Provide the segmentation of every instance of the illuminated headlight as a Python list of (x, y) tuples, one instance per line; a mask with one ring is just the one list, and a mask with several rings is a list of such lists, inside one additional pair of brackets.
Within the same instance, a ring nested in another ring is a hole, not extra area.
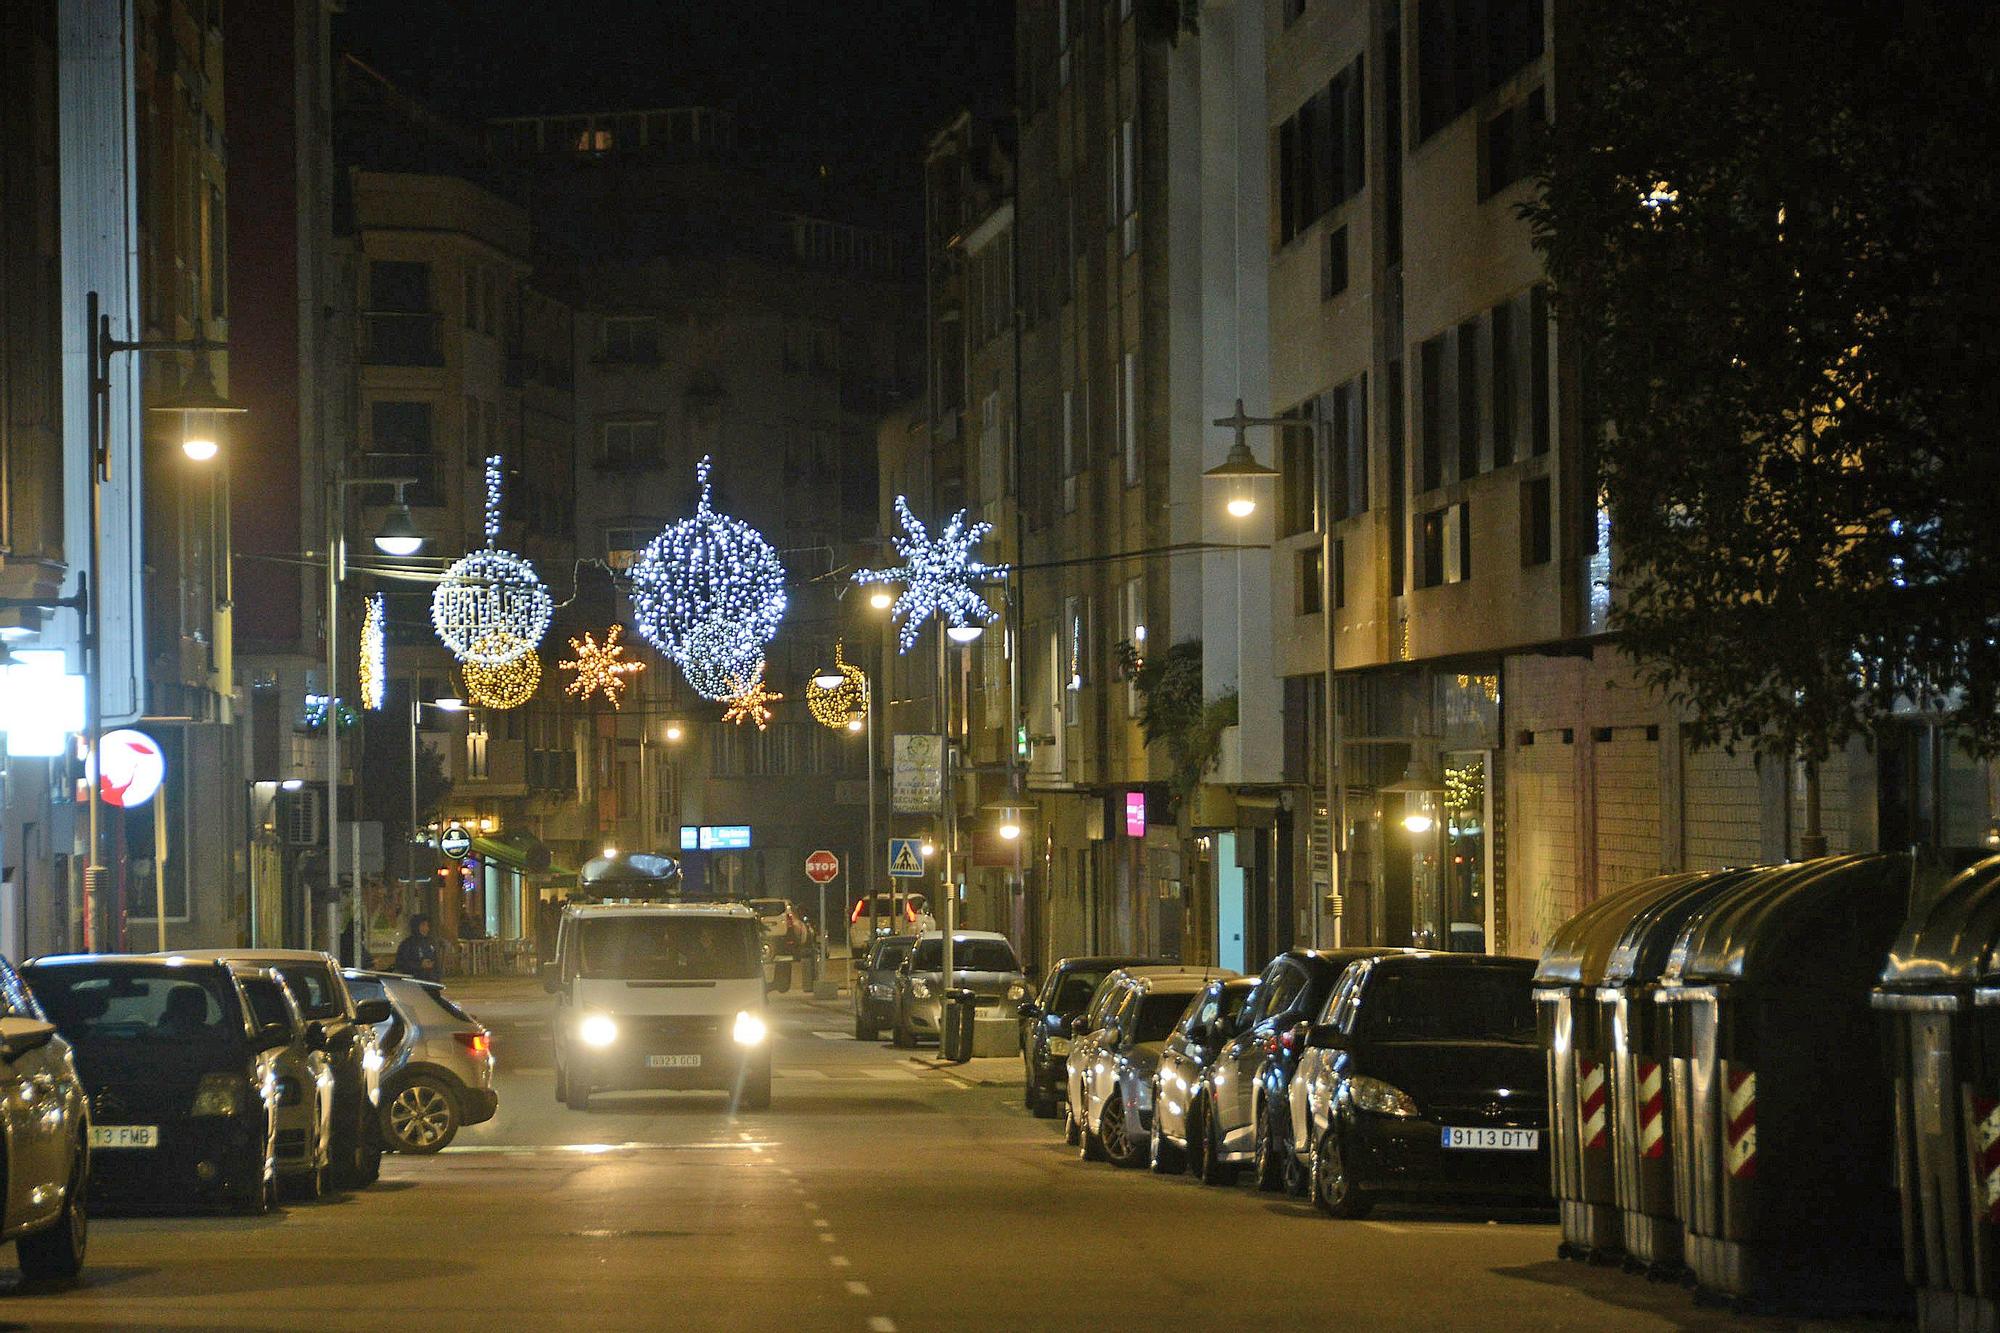
[(753, 1046), (762, 1043), (767, 1035), (767, 1026), (763, 1019), (748, 1011), (739, 1011), (735, 1018), (733, 1029), (733, 1036), (736, 1043), (743, 1046)]
[(1028, 991), (1024, 983), (1020, 982), (1009, 983), (1006, 993), (1006, 1000), (1013, 1002), (1020, 1002), (1026, 999)]
[(892, 998), (893, 992), (891, 987), (886, 984), (878, 983), (871, 983), (868, 987), (868, 991), (871, 997), (881, 999)]
[(225, 1074), (210, 1074), (203, 1077), (197, 1089), (190, 1111), (192, 1117), (233, 1117), (240, 1113), (247, 1088), (243, 1079), (235, 1075)]
[(617, 1040), (618, 1026), (610, 1016), (602, 1014), (591, 1014), (584, 1017), (578, 1025), (577, 1036), (586, 1045), (599, 1048), (607, 1047)]
[(1347, 1097), (1357, 1109), (1375, 1114), (1407, 1118), (1419, 1116), (1418, 1108), (1408, 1093), (1384, 1081), (1357, 1075), (1346, 1084)]
[(932, 993), (930, 985), (924, 978), (913, 978), (910, 983), (912, 995), (918, 999), (929, 999)]

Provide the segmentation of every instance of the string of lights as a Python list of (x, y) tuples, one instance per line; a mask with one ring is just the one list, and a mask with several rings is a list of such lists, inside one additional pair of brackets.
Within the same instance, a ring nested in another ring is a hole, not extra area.
[(500, 528), (502, 456), (494, 453), (486, 461), (485, 549), (471, 552), (454, 562), (439, 580), (432, 597), (432, 623), (440, 641), (462, 662), (497, 667), (519, 655), (522, 644), (531, 651), (545, 636), (554, 612), (554, 600), (528, 560), (496, 546)]

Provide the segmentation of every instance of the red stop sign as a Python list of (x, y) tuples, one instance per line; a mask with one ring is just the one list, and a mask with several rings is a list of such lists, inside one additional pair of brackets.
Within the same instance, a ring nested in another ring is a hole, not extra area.
[(839, 863), (837, 858), (831, 851), (819, 850), (811, 854), (805, 862), (805, 870), (808, 877), (816, 884), (825, 884), (836, 878), (839, 872)]

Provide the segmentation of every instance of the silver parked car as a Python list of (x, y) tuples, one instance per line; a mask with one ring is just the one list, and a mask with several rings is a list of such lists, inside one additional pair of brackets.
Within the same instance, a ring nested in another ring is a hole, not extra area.
[[(1018, 1006), (1030, 995), (1027, 981), (1010, 941), (1003, 935), (992, 932), (965, 931), (953, 933), (953, 972), (949, 987), (970, 990), (977, 996), (975, 1024), (1004, 1022), (1010, 1031), (1018, 1032)], [(944, 991), (948, 988), (943, 975), (943, 933), (933, 932), (921, 935), (899, 974), (893, 1039), (898, 1047), (914, 1046), (919, 1035), (935, 1038), (941, 1036)]]
[(318, 1198), (326, 1189), (332, 1155), (332, 1128), (335, 1114), (333, 1065), (311, 1039), (306, 1018), (281, 975), (269, 968), (237, 962), (230, 964), (258, 1028), (289, 1033), (288, 1043), (276, 1047), (276, 1113), (275, 1168), (279, 1183), (299, 1198)]
[(1233, 977), (1210, 982), (1163, 1046), (1153, 1089), (1151, 1163), (1155, 1172), (1170, 1173), (1183, 1169), (1187, 1144), (1188, 1111), (1209, 1064), (1223, 1045), (1236, 1035), (1245, 1003), (1257, 984), (1257, 977)]
[(490, 1030), (446, 995), (444, 985), (398, 974), (349, 970), (343, 973), (349, 989), (358, 999), (383, 999), (393, 1011), (375, 1030), (384, 1058), (380, 1123), (384, 1143), (394, 1151), (417, 1154), (437, 1153), (450, 1144), (462, 1126), (491, 1120), (497, 1109), (497, 1095), (492, 1087), (494, 1062)]
[(0, 1242), (15, 1241), (22, 1278), (33, 1283), (70, 1283), (81, 1277), (87, 1251), (91, 1124), (86, 1095), (69, 1046), (8, 961), (0, 957), (0, 1067), (12, 1083), (5, 1115), (0, 1113), (0, 1145), (8, 1169), (0, 1180)]
[(1110, 1041), (1108, 1025), (1132, 991), (1142, 981), (1155, 978), (1186, 977), (1198, 985), (1221, 974), (1217, 969), (1174, 964), (1157, 964), (1116, 969), (1104, 977), (1084, 1014), (1073, 1020), (1067, 1062), (1064, 1110), (1064, 1136), (1067, 1143), (1084, 1148), (1086, 1157), (1095, 1153), (1085, 1142), (1086, 1107), (1090, 1099), (1089, 1074), (1097, 1065), (1100, 1049)]
[(1119, 1166), (1135, 1166), (1149, 1161), (1154, 1104), (1153, 1095), (1162, 1049), (1190, 1009), (1198, 1006), (1207, 981), (1203, 976), (1165, 975), (1133, 978), (1124, 988), (1115, 1008), (1106, 1014), (1090, 1067), (1082, 1071), (1081, 1154), (1085, 1160), (1106, 1159)]

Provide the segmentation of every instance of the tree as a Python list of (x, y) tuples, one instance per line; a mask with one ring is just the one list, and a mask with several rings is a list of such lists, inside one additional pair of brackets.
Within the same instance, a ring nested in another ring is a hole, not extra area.
[(1222, 731), (1238, 721), (1238, 695), (1232, 690), (1214, 699), (1203, 699), (1202, 646), (1200, 640), (1185, 640), (1153, 658), (1142, 658), (1133, 644), (1122, 641), (1117, 647), (1121, 667), (1139, 691), (1141, 702), (1139, 720), (1142, 734), (1148, 745), (1165, 744), (1170, 766), (1168, 784), (1177, 802), (1188, 798), (1219, 754)]
[(1611, 625), (1647, 680), (1695, 713), (1695, 739), (1805, 761), (1809, 783), (1808, 835), (1817, 835), (1817, 766), (1834, 749), (1909, 704), (1947, 711), (1975, 754), (2000, 751), (2000, 460), (1993, 401), (2000, 382), (1993, 161), (2000, 155), (2000, 27), (1988, 5), (1705, 1), (1667, 6), (1580, 0), (1556, 34), (1561, 99), (1541, 147), (1540, 196), (1525, 208), (1581, 364), (1575, 382), (1619, 561)]

